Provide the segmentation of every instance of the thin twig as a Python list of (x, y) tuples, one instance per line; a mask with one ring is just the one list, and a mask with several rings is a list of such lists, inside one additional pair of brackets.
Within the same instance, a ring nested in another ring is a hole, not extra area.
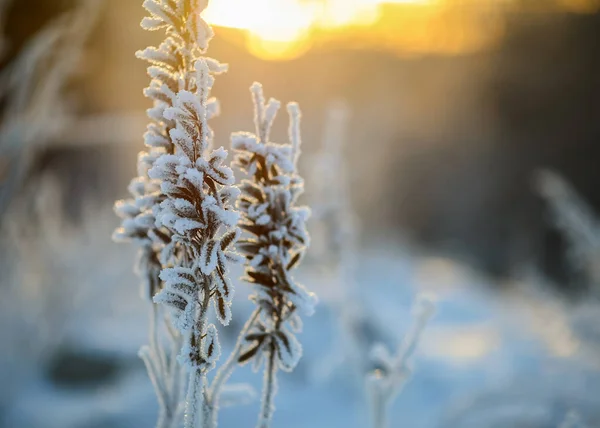
[(276, 353), (274, 345), (272, 343), (269, 351), (269, 355), (265, 369), (264, 392), (261, 410), (257, 427), (260, 428), (270, 428), (274, 410), (274, 406), (273, 402), (276, 391), (276, 370), (277, 370), (275, 358), (276, 358)]
[(240, 333), (235, 346), (228, 359), (221, 367), (218, 371), (212, 383), (209, 395), (210, 405), (214, 408), (216, 408), (218, 404), (218, 400), (223, 386), (230, 376), (237, 365), (238, 359), (247, 333), (253, 326), (261, 311), (261, 307), (255, 309), (251, 316)]
[[(188, 393), (186, 401), (186, 408), (184, 422), (185, 428), (195, 428), (197, 423), (199, 406), (202, 412), (206, 413), (204, 404), (206, 396), (205, 388), (206, 378), (206, 368), (196, 368), (191, 371), (188, 388)], [(199, 309), (201, 315), (199, 319), (195, 330), (191, 334), (205, 331), (205, 326), (207, 321), (207, 317), (211, 294), (208, 289), (204, 289), (204, 296)], [(204, 338), (201, 334), (198, 338), (197, 348), (201, 351)], [(205, 414), (202, 420), (206, 419)]]

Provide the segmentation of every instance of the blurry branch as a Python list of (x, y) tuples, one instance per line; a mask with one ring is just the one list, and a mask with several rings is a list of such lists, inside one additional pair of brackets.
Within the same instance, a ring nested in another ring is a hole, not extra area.
[[(183, 389), (187, 376), (182, 366), (178, 364), (177, 357), (183, 344), (184, 337), (170, 326), (159, 310), (158, 305), (152, 305), (152, 318), (150, 324), (149, 344), (144, 346), (139, 350), (138, 355), (143, 361), (155, 390), (160, 406), (159, 420), (156, 427), (163, 428), (176, 427), (181, 419), (184, 408), (182, 401)], [(159, 327), (161, 326), (161, 321), (165, 321), (169, 335), (169, 345), (164, 345), (160, 339)]]
[(568, 310), (560, 307), (549, 312), (539, 322), (540, 330), (546, 332), (546, 336), (559, 346), (558, 350), (567, 355), (577, 352), (589, 362), (596, 365), (600, 338), (600, 331), (598, 327), (598, 296), (600, 281), (600, 223), (597, 216), (591, 208), (563, 178), (555, 172), (544, 170), (537, 173), (535, 177), (536, 189), (549, 205), (555, 227), (563, 234), (569, 246), (567, 256), (570, 266), (582, 274), (585, 283), (595, 299), (589, 299)]
[(358, 248), (358, 226), (352, 206), (351, 194), (344, 153), (344, 146), (351, 111), (343, 101), (332, 102), (328, 108), (322, 149), (315, 163), (314, 175), (320, 183), (328, 183), (318, 187), (317, 202), (314, 210), (316, 220), (322, 224), (325, 233), (321, 234), (325, 239), (322, 257), (329, 257), (326, 261), (332, 268), (335, 287), (339, 296), (332, 304), (339, 320), (339, 343), (334, 344), (328, 354), (317, 367), (315, 377), (319, 379), (327, 378), (337, 367), (343, 367), (344, 363), (349, 365), (355, 378), (361, 385), (368, 365), (366, 350), (369, 346), (360, 335), (367, 318), (355, 279)]
[(600, 280), (600, 225), (597, 218), (589, 206), (561, 176), (549, 170), (541, 170), (535, 177), (535, 188), (548, 204), (556, 227), (560, 230), (568, 241), (570, 246), (568, 256), (572, 266), (584, 272), (591, 284), (598, 284)]
[(28, 42), (18, 57), (0, 73), (0, 96), (5, 106), (0, 122), (0, 216), (21, 184), (31, 165), (35, 149), (46, 144), (68, 125), (70, 112), (63, 98), (63, 93), (68, 82), (75, 72), (84, 46), (99, 11), (101, 0), (82, 0), (74, 11), (64, 14), (45, 27)]
[(131, 111), (112, 114), (100, 114), (87, 116), (76, 118), (70, 121), (68, 129), (64, 129), (53, 146), (73, 147), (107, 145), (119, 147), (139, 139), (140, 130), (144, 130), (147, 123), (147, 116), (142, 113)]
[(351, 265), (356, 252), (356, 224), (348, 182), (348, 178), (343, 151), (350, 114), (349, 108), (343, 101), (337, 101), (330, 105), (327, 112), (326, 127), (323, 138), (323, 149), (317, 161), (315, 174), (324, 183), (329, 185), (320, 187), (319, 204), (315, 209), (314, 215), (320, 220), (325, 223), (329, 231), (327, 238), (330, 254), (337, 256), (336, 265), (337, 272), (341, 277), (346, 272), (345, 268)]
[(367, 386), (371, 408), (371, 428), (385, 428), (389, 425), (388, 418), (389, 409), (393, 401), (400, 392), (411, 374), (410, 360), (418, 345), (425, 327), (436, 311), (432, 301), (424, 297), (420, 297), (415, 306), (415, 319), (414, 324), (403, 340), (395, 355), (391, 355), (383, 345), (378, 345), (372, 349), (371, 356), (373, 362), (377, 368), (367, 376)]

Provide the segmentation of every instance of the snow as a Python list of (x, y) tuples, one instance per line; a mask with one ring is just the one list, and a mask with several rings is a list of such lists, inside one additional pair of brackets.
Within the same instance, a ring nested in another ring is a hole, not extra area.
[[(392, 408), (392, 420), (417, 428), (492, 428), (492, 418), (503, 412), (506, 426), (520, 426), (520, 421), (532, 420), (532, 426), (558, 426), (572, 406), (588, 422), (596, 407), (598, 377), (593, 367), (579, 359), (579, 355), (568, 357), (553, 357), (540, 337), (523, 326), (527, 318), (513, 304), (486, 290), (488, 280), (454, 263), (438, 259), (417, 257), (394, 245), (376, 242), (360, 248), (361, 270), (357, 278), (358, 287), (371, 290), (365, 303), (377, 329), (383, 332), (384, 343), (392, 348), (398, 344), (412, 322), (410, 308), (415, 295), (423, 291), (431, 291), (431, 283), (438, 290), (437, 313), (423, 334), (422, 342), (413, 358), (413, 374)], [(106, 243), (89, 250), (94, 254), (82, 259), (82, 244), (62, 245), (69, 260), (86, 272), (86, 282), (80, 282), (78, 272), (72, 271), (63, 280), (77, 284), (87, 297), (77, 304), (89, 309), (73, 311), (68, 319), (65, 340), (82, 351), (97, 353), (125, 365), (122, 373), (116, 380), (73, 390), (54, 384), (44, 376), (42, 364), (21, 380), (19, 388), (13, 389), (11, 405), (4, 410), (1, 426), (30, 428), (124, 428), (155, 425), (157, 405), (150, 381), (136, 352), (147, 341), (149, 306), (137, 296), (136, 280), (130, 272), (134, 254), (131, 248), (109, 243), (107, 237), (110, 227), (97, 227), (103, 221), (92, 220), (91, 241)], [(298, 428), (309, 426), (362, 428), (367, 425), (367, 410), (363, 387), (352, 383), (348, 366), (339, 366), (327, 377), (313, 378), (311, 374), (326, 356), (333, 337), (338, 334), (331, 306), (339, 296), (332, 294), (332, 280), (306, 263), (299, 275), (301, 280), (318, 291), (323, 299), (313, 317), (304, 319), (304, 333), (298, 336), (303, 345), (303, 357), (292, 374), (280, 374), (274, 425)], [(222, 353), (227, 356), (240, 327), (255, 305), (246, 299), (250, 288), (236, 281), (233, 323), (221, 336)], [(219, 421), (222, 428), (235, 427), (255, 423), (258, 402), (227, 408), (223, 397)], [(485, 339), (494, 333), (499, 338), (480, 352), (469, 355), (462, 351), (460, 339), (468, 328), (476, 333), (475, 343), (487, 343)], [(230, 382), (251, 385), (256, 391), (261, 389), (261, 376), (253, 373), (250, 367), (242, 367), (234, 373)], [(239, 268), (231, 276), (236, 279), (240, 274)], [(97, 266), (97, 259), (103, 259), (102, 267)], [(14, 363), (23, 367), (23, 359)]]

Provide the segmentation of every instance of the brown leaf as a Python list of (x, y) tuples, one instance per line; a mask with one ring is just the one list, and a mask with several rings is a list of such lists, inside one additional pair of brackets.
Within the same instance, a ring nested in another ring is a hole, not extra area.
[(276, 283), (272, 276), (267, 274), (251, 271), (246, 271), (247, 275), (251, 278), (252, 282), (263, 285), (270, 288), (276, 285)]
[(225, 251), (235, 240), (237, 235), (237, 231), (233, 230), (223, 235), (221, 239), (221, 250)]
[(292, 269), (297, 265), (301, 258), (301, 252), (298, 252), (292, 259), (288, 264), (286, 267), (286, 271), (287, 269), (288, 271)]
[(238, 363), (242, 364), (248, 361), (253, 358), (261, 347), (262, 343), (263, 342), (257, 342), (247, 350), (240, 355), (238, 359)]

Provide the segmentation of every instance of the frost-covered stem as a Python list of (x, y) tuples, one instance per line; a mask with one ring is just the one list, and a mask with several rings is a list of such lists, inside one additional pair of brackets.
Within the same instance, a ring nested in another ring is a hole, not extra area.
[(388, 410), (390, 403), (389, 393), (385, 389), (385, 387), (378, 380), (374, 380), (371, 386), (371, 428), (386, 428), (389, 426), (388, 415)]
[(299, 106), (297, 103), (289, 103), (287, 107), (290, 118), (290, 120), (288, 132), (290, 141), (292, 148), (291, 158), (295, 169), (297, 169), (298, 160), (300, 153), (301, 135), (300, 130), (300, 126), (301, 114)]
[(185, 418), (184, 423), (184, 428), (196, 428), (196, 424), (198, 419), (198, 412), (199, 402), (198, 397), (201, 396), (201, 391), (203, 390), (204, 386), (205, 375), (201, 373), (201, 369), (194, 369), (190, 374), (186, 404)]
[(157, 305), (152, 302), (152, 315), (150, 325), (150, 332), (149, 336), (151, 353), (156, 356), (155, 361), (155, 365), (158, 365), (157, 369), (158, 371), (157, 382), (160, 382), (160, 388), (163, 392), (163, 396), (157, 390), (157, 394), (160, 398), (159, 414), (156, 426), (158, 428), (167, 428), (172, 426), (172, 415), (170, 414), (171, 402), (169, 395), (169, 390), (162, 375), (165, 374), (167, 369), (163, 349), (159, 346), (158, 331), (158, 325), (159, 313)]
[(275, 350), (273, 345), (271, 345), (268, 354), (268, 358), (265, 369), (262, 403), (257, 428), (268, 428), (270, 427), (275, 408), (273, 402), (277, 387), (276, 375), (277, 367), (275, 359), (276, 355)]
[[(206, 368), (193, 368), (190, 372), (188, 391), (186, 402), (185, 421), (184, 428), (197, 428), (199, 408), (203, 415), (203, 421), (207, 419), (205, 401), (206, 395), (205, 389), (206, 379)], [(199, 309), (199, 317), (196, 326), (196, 330), (190, 334), (197, 334), (198, 338), (198, 343), (197, 348), (202, 350), (202, 343), (205, 337), (208, 309), (210, 302), (210, 288), (205, 285), (204, 290), (204, 296)]]
[(167, 370), (167, 366), (165, 353), (163, 348), (160, 346), (158, 334), (158, 325), (160, 316), (159, 309), (157, 304), (152, 303), (152, 316), (150, 326), (150, 345), (157, 357), (159, 366), (163, 373)]
[(220, 395), (222, 388), (238, 364), (238, 359), (241, 353), (244, 343), (246, 334), (253, 326), (261, 311), (260, 306), (254, 310), (238, 337), (235, 346), (227, 360), (218, 371), (211, 385), (208, 396), (211, 414), (211, 427), (217, 427), (217, 414), (216, 410), (218, 409)]
[[(165, 323), (170, 340), (170, 354), (168, 359), (165, 353), (164, 347), (160, 347), (163, 356), (166, 387), (168, 392), (164, 409), (160, 408), (158, 428), (174, 428), (178, 425), (181, 415), (180, 396), (181, 392), (182, 368), (177, 361), (177, 355), (181, 348), (181, 335), (176, 332), (166, 318), (162, 318)], [(158, 343), (158, 335), (157, 335), (154, 343)], [(161, 317), (157, 317), (156, 321), (157, 323)], [(152, 338), (153, 334), (150, 334), (152, 347)], [(158, 307), (154, 310), (158, 313)], [(157, 329), (158, 325), (152, 328)]]
[(157, 423), (157, 428), (167, 428), (173, 425), (172, 416), (170, 411), (172, 407), (171, 402), (172, 402), (171, 395), (173, 391), (167, 383), (169, 374), (165, 363), (166, 357), (160, 357), (162, 350), (158, 341), (157, 329), (158, 315), (158, 309), (153, 307), (153, 312), (150, 324), (150, 345), (142, 348), (139, 354), (143, 360), (156, 391), (157, 398), (159, 403), (159, 415)]
[(167, 409), (167, 417), (164, 426), (166, 428), (176, 428), (179, 424), (181, 416), (181, 408), (180, 397), (182, 388), (181, 384), (182, 378), (182, 367), (177, 362), (176, 358), (178, 353), (181, 348), (181, 340), (177, 337), (172, 337), (172, 354), (168, 369), (169, 371), (169, 386), (170, 388), (169, 401)]
[(167, 371), (168, 393), (166, 405), (164, 412), (164, 419), (159, 427), (160, 428), (175, 428), (180, 424), (181, 412), (182, 407), (180, 401), (180, 397), (182, 390), (181, 382), (183, 373), (182, 368), (177, 361), (177, 355), (181, 348), (181, 336), (177, 336), (175, 332), (171, 335), (172, 347), (171, 356), (166, 369)]
[(420, 296), (415, 308), (415, 321), (409, 332), (405, 337), (396, 354), (392, 356), (384, 347), (375, 348), (371, 351), (373, 360), (381, 368), (367, 375), (367, 386), (370, 400), (371, 418), (371, 428), (387, 428), (389, 409), (395, 397), (399, 394), (410, 375), (409, 360), (415, 352), (423, 333), (424, 328), (433, 315), (435, 309), (433, 302), (426, 297)]
[(160, 409), (163, 409), (166, 405), (166, 400), (165, 389), (162, 378), (161, 378), (159, 369), (156, 367), (155, 360), (152, 355), (152, 351), (150, 347), (145, 346), (140, 349), (138, 354), (144, 363), (151, 381), (155, 389), (156, 394)]
[(399, 371), (406, 370), (409, 358), (413, 355), (418, 345), (423, 334), (424, 329), (431, 318), (434, 310), (432, 302), (424, 301), (416, 317), (415, 323), (407, 335), (399, 352), (398, 353), (394, 362), (394, 367)]
[(255, 114), (254, 118), (256, 135), (259, 137), (259, 141), (265, 142), (268, 136), (266, 131), (267, 125), (265, 120), (265, 104), (263, 92), (262, 87), (259, 83), (255, 82), (251, 87), (255, 108)]
[(180, 414), (179, 409), (181, 374), (181, 369), (176, 360), (177, 354), (181, 347), (181, 342), (176, 332), (169, 330), (172, 349), (172, 354), (168, 360), (164, 348), (159, 342), (158, 329), (158, 324), (161, 319), (159, 309), (157, 305), (153, 304), (152, 316), (150, 326), (150, 339), (149, 354), (142, 352), (145, 361), (149, 372), (153, 372), (152, 377), (157, 389), (157, 396), (159, 400), (159, 415), (156, 426), (158, 428), (175, 428), (178, 424)]

